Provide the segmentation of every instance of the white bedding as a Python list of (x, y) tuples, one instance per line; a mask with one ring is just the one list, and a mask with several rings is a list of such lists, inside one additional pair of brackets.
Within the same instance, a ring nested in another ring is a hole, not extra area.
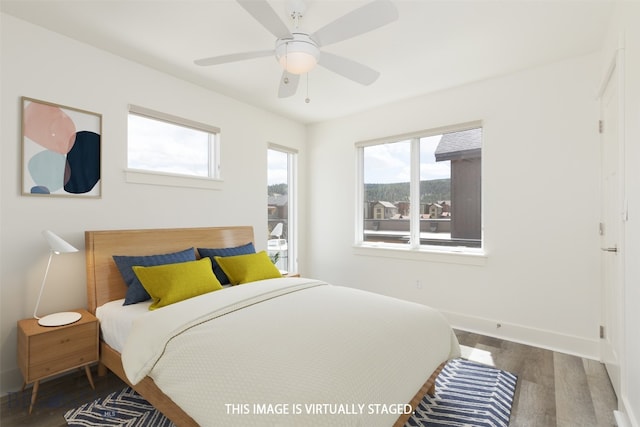
[(130, 381), (135, 384), (148, 375), (154, 380), (157, 386), (202, 426), (391, 426), (430, 375), (445, 360), (459, 356), (458, 342), (444, 317), (436, 311), (424, 306), (350, 288), (332, 286), (322, 282), (301, 278), (281, 278), (247, 284), (189, 299), (148, 313), (135, 319), (122, 352), (123, 367)]
[[(107, 302), (96, 309), (96, 316), (99, 320), (101, 335), (101, 339), (112, 348), (121, 354), (127, 338), (131, 329), (134, 319), (145, 314), (149, 313), (149, 307), (152, 303), (151, 300), (129, 305), (123, 305), (125, 298)], [(229, 285), (223, 285), (224, 289), (230, 287)]]
[(96, 316), (99, 321), (102, 340), (115, 350), (121, 353), (124, 347), (126, 339), (129, 334), (134, 319), (142, 315), (149, 313), (149, 307), (151, 304), (151, 300), (131, 305), (123, 306), (124, 299), (121, 299), (112, 301), (101, 306), (96, 309)]

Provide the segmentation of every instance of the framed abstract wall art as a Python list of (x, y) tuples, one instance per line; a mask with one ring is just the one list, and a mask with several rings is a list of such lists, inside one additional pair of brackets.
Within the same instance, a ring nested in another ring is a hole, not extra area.
[(101, 198), (101, 148), (102, 116), (99, 114), (29, 98), (22, 96), (22, 194), (38, 196), (57, 196), (93, 198)]

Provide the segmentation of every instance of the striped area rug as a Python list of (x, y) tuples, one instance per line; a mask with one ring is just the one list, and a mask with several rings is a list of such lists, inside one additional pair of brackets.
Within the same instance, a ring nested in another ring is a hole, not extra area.
[(436, 379), (436, 392), (434, 397), (426, 395), (404, 427), (440, 427), (444, 426), (455, 427), (505, 427), (509, 425), (510, 414), (517, 381), (517, 377), (509, 372), (461, 359), (454, 359), (447, 364)]
[[(447, 364), (436, 380), (436, 393), (434, 397), (426, 396), (418, 406), (404, 427), (440, 427), (444, 426), (487, 427), (505, 427), (509, 425), (510, 414), (517, 378), (512, 374), (501, 370), (460, 359), (454, 359)], [(68, 426), (116, 426), (139, 427), (175, 427), (172, 423), (155, 409), (132, 389), (126, 388), (121, 391), (69, 411), (65, 415)]]
[(176, 427), (171, 422), (131, 388), (127, 387), (121, 391), (112, 393), (105, 397), (83, 405), (66, 413), (64, 417), (68, 425), (77, 427), (88, 426), (94, 427), (101, 426), (144, 427)]

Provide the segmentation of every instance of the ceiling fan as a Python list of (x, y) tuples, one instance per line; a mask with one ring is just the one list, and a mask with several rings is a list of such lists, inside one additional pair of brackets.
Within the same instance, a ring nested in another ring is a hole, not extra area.
[(271, 33), (276, 36), (275, 49), (230, 54), (199, 59), (194, 63), (201, 66), (209, 66), (274, 55), (283, 69), (278, 94), (280, 98), (290, 97), (296, 93), (300, 76), (318, 65), (363, 85), (371, 85), (379, 76), (379, 72), (369, 67), (344, 57), (321, 51), (323, 47), (366, 33), (392, 22), (398, 18), (398, 13), (394, 4), (389, 0), (375, 0), (352, 11), (312, 33), (308, 33), (298, 30), (298, 24), (306, 9), (303, 0), (289, 0), (288, 11), (293, 21), (295, 29), (291, 31), (272, 8), (266, 0), (236, 0), (243, 8)]

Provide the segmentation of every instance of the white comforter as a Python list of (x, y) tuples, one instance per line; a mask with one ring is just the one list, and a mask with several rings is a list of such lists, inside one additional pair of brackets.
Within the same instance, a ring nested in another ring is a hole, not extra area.
[(135, 384), (148, 375), (175, 402), (202, 426), (391, 426), (417, 391), (440, 363), (460, 354), (457, 339), (441, 314), (425, 306), (354, 289), (301, 278), (283, 278), (256, 282), (200, 296), (150, 312), (135, 320), (122, 354), (124, 369), (130, 381)]

